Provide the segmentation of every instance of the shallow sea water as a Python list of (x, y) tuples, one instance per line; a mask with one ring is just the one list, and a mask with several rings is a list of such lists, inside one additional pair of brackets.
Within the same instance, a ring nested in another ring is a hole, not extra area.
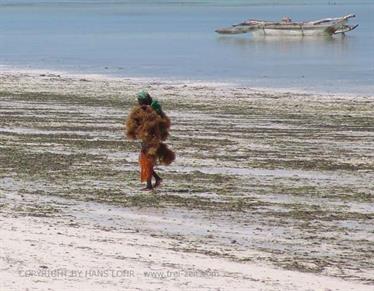
[[(256, 87), (293, 88), (337, 93), (342, 92), (372, 94), (374, 79), (374, 44), (373, 21), (374, 4), (370, 1), (312, 1), (263, 1), (100, 1), (4, 0), (0, 2), (0, 68), (61, 70), (71, 73), (96, 73), (115, 76), (157, 78), (171, 80), (203, 80), (238, 83)], [(352, 21), (361, 25), (345, 37), (323, 38), (299, 38), (283, 39), (269, 38), (255, 39), (248, 34), (233, 36), (221, 36), (213, 32), (216, 28), (233, 24), (249, 18), (276, 20), (286, 15), (299, 21), (339, 16), (354, 12), (358, 17)]]

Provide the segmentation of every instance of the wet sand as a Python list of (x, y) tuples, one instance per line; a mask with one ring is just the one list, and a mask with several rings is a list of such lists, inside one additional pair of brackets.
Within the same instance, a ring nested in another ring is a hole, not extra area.
[[(7, 290), (18, 290), (25, 287), (58, 290), (63, 287), (107, 290), (120, 289), (125, 286), (135, 289), (175, 288), (188, 290), (192, 288), (278, 290), (294, 289), (369, 290), (374, 282), (374, 229), (373, 225), (374, 161), (374, 96), (341, 96), (259, 90), (222, 84), (177, 82), (169, 83), (136, 79), (111, 79), (98, 76), (65, 76), (58, 73), (4, 73), (0, 75), (0, 170), (1, 248), (0, 257), (1, 287)], [(137, 161), (139, 144), (124, 139), (123, 122), (134, 101), (135, 92), (145, 88), (158, 98), (173, 121), (172, 134), (169, 143), (177, 153), (177, 161), (169, 167), (158, 167), (165, 183), (157, 191), (150, 193), (140, 191)], [(94, 273), (79, 277), (65, 275), (55, 279), (44, 274), (56, 269), (75, 270), (131, 270), (133, 275), (118, 277)]]

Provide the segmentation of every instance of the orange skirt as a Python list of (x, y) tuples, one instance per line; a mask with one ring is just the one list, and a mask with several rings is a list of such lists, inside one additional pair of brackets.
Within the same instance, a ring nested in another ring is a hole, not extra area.
[(154, 157), (151, 156), (146, 154), (142, 151), (140, 154), (139, 160), (140, 168), (140, 176), (141, 182), (145, 182), (152, 178), (153, 171), (154, 165), (154, 161), (155, 163)]

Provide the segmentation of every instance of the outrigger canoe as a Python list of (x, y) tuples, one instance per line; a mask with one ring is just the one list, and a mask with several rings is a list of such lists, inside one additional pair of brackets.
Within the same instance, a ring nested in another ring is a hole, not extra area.
[(217, 29), (216, 32), (220, 34), (234, 34), (251, 33), (255, 36), (321, 36), (326, 35), (331, 36), (335, 34), (343, 34), (355, 29), (359, 25), (349, 25), (348, 23), (349, 19), (354, 18), (355, 14), (350, 14), (345, 16), (336, 18), (327, 18), (314, 21), (304, 22), (293, 22), (289, 17), (285, 17), (279, 22), (256, 20), (251, 19), (235, 25), (225, 28)]

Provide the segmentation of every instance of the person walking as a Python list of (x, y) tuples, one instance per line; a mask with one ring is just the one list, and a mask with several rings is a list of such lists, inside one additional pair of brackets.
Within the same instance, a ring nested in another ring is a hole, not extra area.
[[(137, 95), (138, 104), (134, 106), (129, 115), (126, 122), (126, 136), (132, 140), (141, 140), (141, 148), (139, 157), (140, 173), (140, 178), (141, 182), (146, 182), (146, 186), (145, 190), (150, 190), (161, 185), (162, 179), (156, 172), (154, 168), (157, 163), (158, 162), (165, 165), (170, 165), (175, 159), (175, 153), (162, 141), (165, 141), (169, 135), (170, 124), (171, 126), (170, 120), (163, 110), (160, 104), (157, 100), (153, 100), (149, 93), (145, 91), (141, 91)], [(156, 179), (154, 185), (152, 183), (152, 178)]]

